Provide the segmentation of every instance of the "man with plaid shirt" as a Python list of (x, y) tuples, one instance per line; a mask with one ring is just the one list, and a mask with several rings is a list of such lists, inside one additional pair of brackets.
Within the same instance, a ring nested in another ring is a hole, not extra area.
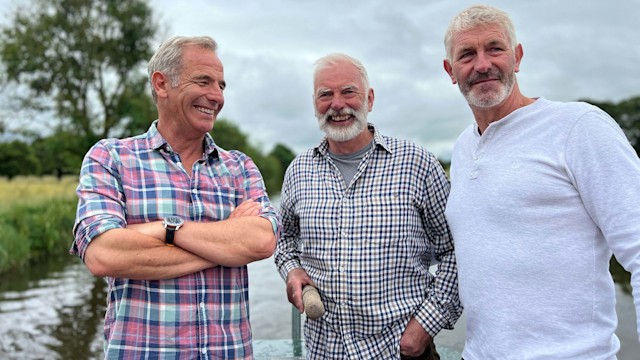
[(242, 152), (219, 149), (209, 134), (224, 103), (223, 91), (226, 85), (222, 64), (216, 54), (217, 43), (209, 37), (174, 37), (162, 44), (149, 63), (149, 76), (159, 117), (145, 134), (125, 139), (104, 139), (93, 146), (84, 159), (77, 191), (79, 201), (74, 231), (75, 239), (71, 252), (81, 257), (93, 275), (107, 277), (108, 297), (104, 328), (106, 359), (252, 359), (251, 328), (249, 322), (249, 311), (247, 263), (272, 256), (278, 227), (274, 209), (269, 201), (260, 172), (251, 159)]
[[(281, 198), (282, 231), (277, 243), (275, 260), (281, 276), (285, 279), (289, 302), (303, 312), (302, 287), (309, 284), (317, 287), (326, 311), (318, 320), (307, 319), (304, 332), (308, 359), (438, 359), (432, 339), (442, 328), (451, 329), (461, 314), (453, 243), (444, 215), (449, 183), (437, 159), (425, 149), (410, 142), (383, 136), (366, 118), (374, 103), (374, 90), (369, 87), (366, 70), (358, 60), (343, 54), (331, 54), (317, 61), (314, 77), (314, 104), (320, 127), (327, 137), (316, 147), (301, 154), (292, 163), (286, 173)], [(429, 271), (432, 252), (439, 263), (435, 276)]]

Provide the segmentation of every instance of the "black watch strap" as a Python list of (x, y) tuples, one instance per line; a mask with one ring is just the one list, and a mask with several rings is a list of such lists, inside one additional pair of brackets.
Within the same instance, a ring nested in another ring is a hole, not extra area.
[(167, 227), (166, 230), (166, 239), (165, 241), (167, 246), (174, 246), (173, 240), (174, 240), (175, 229)]

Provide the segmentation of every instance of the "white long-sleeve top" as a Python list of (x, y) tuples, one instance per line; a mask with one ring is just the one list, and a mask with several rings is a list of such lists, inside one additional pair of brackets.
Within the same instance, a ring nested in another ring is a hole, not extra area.
[(459, 274), (460, 295), (467, 317), (467, 337), (463, 355), (465, 360), (490, 359), (614, 359), (620, 345), (616, 336), (615, 287), (609, 271), (609, 262), (612, 251), (623, 267), (632, 273), (631, 281), (637, 315), (640, 308), (640, 160), (616, 122), (598, 108), (584, 103), (561, 103), (539, 98), (531, 105), (524, 107), (493, 123), (480, 135), (474, 124), (461, 134), (453, 150), (451, 173), (452, 187), (446, 211), (446, 216), (454, 238)]

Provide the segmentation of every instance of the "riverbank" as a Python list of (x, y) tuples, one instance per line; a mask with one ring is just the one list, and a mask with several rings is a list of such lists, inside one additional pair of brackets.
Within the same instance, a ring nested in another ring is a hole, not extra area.
[(74, 222), (77, 200), (74, 193), (77, 182), (77, 177), (67, 177), (60, 179), (52, 177), (19, 177), (12, 180), (0, 179), (0, 274), (8, 272), (25, 266), (34, 261), (51, 256), (57, 257), (65, 255), (72, 241), (71, 230)]

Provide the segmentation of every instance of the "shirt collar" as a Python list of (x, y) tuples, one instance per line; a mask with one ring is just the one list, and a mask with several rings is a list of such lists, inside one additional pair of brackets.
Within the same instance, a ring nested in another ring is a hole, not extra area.
[[(368, 123), (367, 126), (369, 131), (373, 133), (373, 138), (374, 148), (380, 147), (387, 151), (387, 152), (392, 153), (392, 152), (386, 140), (382, 135), (372, 123)], [(326, 135), (322, 140), (314, 149), (314, 157), (321, 154), (326, 156), (328, 153), (329, 146)]]
[[(145, 135), (150, 148), (155, 150), (164, 149), (168, 151), (173, 152), (172, 148), (165, 138), (161, 135), (157, 128), (157, 120), (152, 122), (150, 127)], [(213, 156), (217, 158), (219, 154), (218, 148), (213, 139), (209, 133), (206, 133), (204, 140), (204, 152), (207, 158)]]

